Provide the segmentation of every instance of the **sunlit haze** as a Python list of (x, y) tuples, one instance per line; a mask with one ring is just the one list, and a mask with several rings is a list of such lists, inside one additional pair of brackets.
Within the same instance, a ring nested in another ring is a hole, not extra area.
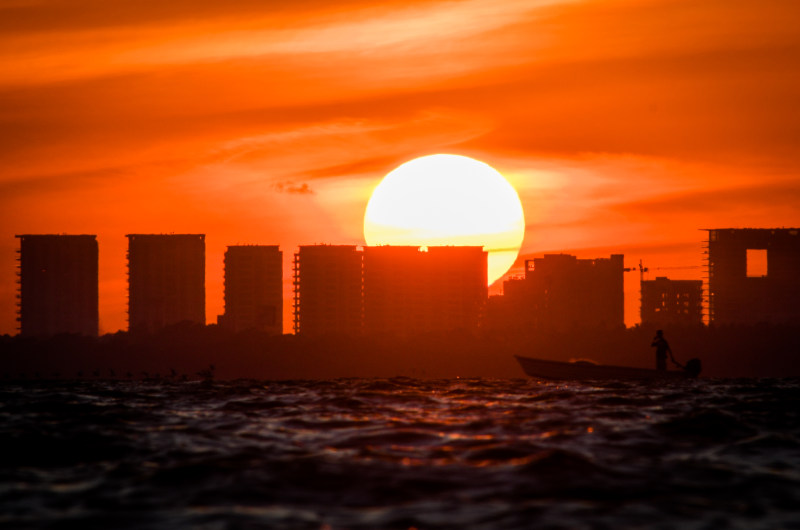
[(368, 245), (469, 245), (482, 246), (488, 253), (488, 280), (490, 284), (503, 276), (514, 263), (523, 240), (525, 229), (524, 213), (517, 193), (502, 175), (485, 163), (463, 156), (444, 154), (438, 154), (418, 158), (403, 164), (388, 174), (375, 189), (367, 206), (364, 219), (364, 237)]

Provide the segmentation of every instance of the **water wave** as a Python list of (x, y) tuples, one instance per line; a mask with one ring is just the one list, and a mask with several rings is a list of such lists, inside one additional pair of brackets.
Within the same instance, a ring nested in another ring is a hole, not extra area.
[(340, 529), (393, 528), (797, 528), (800, 484), (800, 383), (796, 380), (705, 380), (658, 384), (611, 382), (599, 384), (549, 383), (526, 380), (419, 380), (400, 378), (379, 380), (186, 382), (61, 381), (0, 386), (0, 477), (0, 525), (10, 528), (279, 528)]

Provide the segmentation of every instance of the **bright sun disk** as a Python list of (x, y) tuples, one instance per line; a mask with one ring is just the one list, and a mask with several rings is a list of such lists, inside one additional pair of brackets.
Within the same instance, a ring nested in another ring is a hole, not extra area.
[(446, 245), (470, 245), (483, 246), (488, 253), (488, 284), (492, 283), (504, 275), (515, 261), (523, 240), (525, 226), (523, 209), (516, 191), (502, 175), (487, 164), (465, 156), (446, 154), (435, 154), (414, 159), (401, 165), (386, 175), (373, 192), (366, 208), (364, 222), (364, 234), (367, 245), (410, 245), (423, 246)]

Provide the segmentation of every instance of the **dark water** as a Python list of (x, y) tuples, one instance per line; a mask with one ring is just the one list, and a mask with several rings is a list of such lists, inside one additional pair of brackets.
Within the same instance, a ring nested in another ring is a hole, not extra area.
[(538, 383), (530, 380), (474, 380), (428, 381), (396, 379), (316, 382), (147, 383), (127, 382), (47, 382), (0, 385), (0, 476), (0, 528), (287, 528), (296, 529), (437, 528), (800, 528), (800, 380), (708, 380), (656, 385), (633, 383), (577, 384)]

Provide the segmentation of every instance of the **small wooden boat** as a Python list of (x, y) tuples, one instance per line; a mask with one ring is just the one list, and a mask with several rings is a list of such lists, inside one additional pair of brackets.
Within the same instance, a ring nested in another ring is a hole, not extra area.
[[(590, 361), (564, 362), (539, 359), (514, 355), (527, 375), (535, 378), (559, 380), (663, 380), (682, 379), (699, 375), (699, 360), (693, 359), (687, 363), (687, 368), (682, 370), (662, 371), (651, 369), (597, 364)], [(691, 363), (693, 369), (688, 368)]]

